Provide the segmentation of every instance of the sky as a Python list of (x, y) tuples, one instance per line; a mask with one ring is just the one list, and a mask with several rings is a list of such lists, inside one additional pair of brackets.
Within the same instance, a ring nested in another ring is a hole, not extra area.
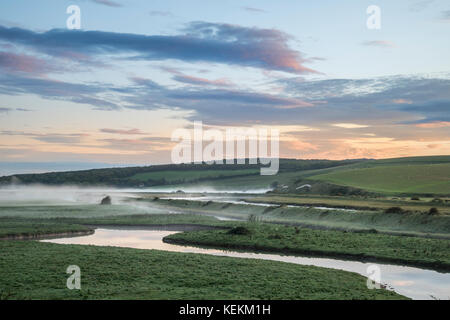
[[(391, 158), (395, 157), (450, 154), (450, 4), (447, 0), (339, 1), (248, 0), (244, 1), (178, 0), (153, 1), (135, 0), (2, 0), (0, 4), (0, 163), (70, 163), (147, 164), (171, 163), (172, 134), (177, 128), (191, 128), (194, 121), (202, 121), (206, 127), (222, 130), (232, 127), (279, 129), (280, 133), (280, 157), (305, 159)], [(69, 30), (66, 23), (70, 4), (80, 7), (81, 30)], [(368, 28), (367, 21), (372, 14), (366, 11), (371, 4), (380, 8), (380, 29)]]

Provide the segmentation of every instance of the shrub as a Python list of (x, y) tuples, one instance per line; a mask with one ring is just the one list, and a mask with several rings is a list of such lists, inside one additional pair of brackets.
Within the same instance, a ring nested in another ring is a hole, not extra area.
[(241, 226), (237, 226), (239, 227), (235, 227), (229, 230), (227, 233), (233, 235), (249, 235), (251, 233), (250, 230), (245, 227)]
[(419, 201), (421, 199), (419, 197), (413, 196), (415, 197), (411, 197), (411, 200), (415, 201)]
[(404, 213), (404, 210), (400, 207), (391, 207), (387, 209), (386, 208), (385, 213), (395, 213), (399, 214)]
[(434, 207), (432, 209), (431, 207), (428, 213), (430, 215), (438, 215), (439, 213), (438, 209)]

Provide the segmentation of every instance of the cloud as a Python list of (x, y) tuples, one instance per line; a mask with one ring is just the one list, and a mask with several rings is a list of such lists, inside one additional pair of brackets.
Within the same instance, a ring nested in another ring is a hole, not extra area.
[(210, 80), (208, 79), (191, 76), (181, 74), (173, 76), (173, 80), (184, 83), (188, 84), (197, 85), (202, 85), (221, 86), (230, 86), (232, 85), (229, 80), (225, 79)]
[(73, 144), (80, 143), (82, 139), (85, 135), (75, 134), (47, 134), (43, 135), (35, 136), (33, 139), (43, 142), (49, 143), (62, 144)]
[(335, 123), (337, 124), (333, 124), (333, 126), (342, 128), (351, 129), (367, 128), (369, 126), (365, 125), (362, 125), (350, 123)]
[(394, 99), (391, 101), (395, 104), (412, 104), (412, 101), (411, 100), (403, 99)]
[(424, 128), (437, 128), (450, 127), (450, 121), (433, 121), (435, 122), (422, 123), (416, 124), (417, 127)]
[(268, 13), (264, 10), (252, 7), (242, 7), (243, 10), (254, 13)]
[(79, 84), (47, 79), (4, 74), (0, 76), (0, 94), (11, 95), (34, 94), (46, 99), (53, 99), (91, 105), (95, 108), (105, 110), (116, 110), (120, 109), (120, 106), (102, 97), (101, 94), (111, 90), (111, 88), (97, 84)]
[(128, 55), (128, 59), (149, 61), (173, 59), (190, 62), (210, 62), (281, 71), (299, 74), (313, 74), (318, 72), (305, 66), (301, 53), (289, 47), (287, 42), (292, 38), (283, 32), (273, 29), (265, 29), (244, 27), (235, 25), (201, 22), (192, 22), (183, 29), (184, 33), (180, 35), (169, 36), (157, 35), (152, 36), (98, 31), (88, 31), (56, 29), (40, 33), (20, 28), (6, 28), (0, 25), (0, 40), (34, 49), (46, 54), (60, 57), (68, 53), (86, 55), (90, 57), (115, 54)]
[(6, 52), (0, 51), (0, 69), (4, 72), (14, 72), (34, 74), (40, 75), (42, 74), (59, 70), (58, 68), (44, 60), (36, 57), (25, 54), (19, 54), (11, 52)]
[(103, 128), (105, 129), (100, 129), (100, 132), (105, 133), (117, 134), (124, 135), (139, 135), (146, 134), (144, 133), (138, 129), (131, 129), (125, 130), (117, 129), (113, 129)]
[(31, 112), (32, 110), (24, 108), (6, 108), (0, 107), (0, 113), (7, 113), (11, 111), (27, 112)]
[(0, 131), (0, 135), (5, 136), (22, 136), (29, 137), (35, 140), (48, 143), (63, 144), (67, 143), (68, 144), (73, 144), (81, 142), (82, 138), (87, 137), (89, 134), (80, 133), (68, 134), (52, 133), (48, 133), (44, 134), (20, 131)]
[(114, 1), (108, 0), (89, 0), (95, 3), (111, 7), (122, 7), (122, 4), (119, 3)]
[(162, 70), (166, 71), (174, 75), (172, 79), (178, 82), (194, 85), (211, 86), (227, 87), (233, 85), (229, 80), (224, 78), (222, 79), (211, 80), (204, 78), (197, 77), (191, 76), (184, 74), (181, 72), (172, 68), (167, 68), (163, 67)]
[(440, 16), (440, 20), (447, 22), (450, 22), (450, 10), (444, 10), (446, 11), (442, 11)]
[(234, 89), (204, 88), (181, 88), (171, 89), (155, 85), (154, 81), (148, 80), (131, 78), (136, 85), (132, 90), (133, 94), (130, 94), (124, 97), (127, 107), (143, 110), (148, 110), (166, 108), (177, 110), (195, 111), (188, 119), (201, 119), (215, 124), (234, 123), (242, 121), (247, 122), (248, 120), (257, 118), (262, 114), (272, 115), (279, 108), (308, 108), (314, 105), (299, 99), (279, 96), (249, 91)]
[(172, 139), (165, 137), (145, 137), (138, 139), (100, 139), (97, 141), (105, 143), (102, 148), (122, 150), (134, 151), (143, 152), (147, 152), (166, 151), (171, 150), (175, 143), (170, 140)]
[(367, 41), (362, 43), (363, 45), (368, 46), (373, 46), (383, 48), (395, 48), (396, 46), (396, 44), (390, 41), (382, 40), (377, 40), (373, 41)]

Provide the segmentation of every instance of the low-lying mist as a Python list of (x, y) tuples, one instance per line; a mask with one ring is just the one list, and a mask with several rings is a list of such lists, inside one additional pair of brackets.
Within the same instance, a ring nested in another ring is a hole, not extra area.
[(271, 189), (223, 189), (205, 186), (187, 186), (189, 187), (174, 186), (147, 188), (123, 188), (101, 187), (89, 186), (91, 187), (71, 186), (52, 186), (39, 184), (31, 185), (22, 185), (17, 184), (13, 185), (0, 187), (0, 203), (6, 203), (11, 204), (15, 203), (44, 204), (99, 204), (104, 197), (108, 196), (112, 199), (112, 204), (121, 204), (128, 200), (135, 198), (139, 198), (141, 193), (171, 193), (182, 192), (187, 193), (230, 194), (237, 193), (260, 194), (268, 191)]
[(0, 188), (0, 202), (5, 203), (35, 203), (58, 204), (99, 204), (104, 197), (109, 196), (111, 197), (113, 203), (120, 203), (128, 199), (138, 197), (132, 193), (141, 192), (143, 190), (125, 189), (120, 189), (100, 187), (61, 186), (35, 185), (13, 185)]

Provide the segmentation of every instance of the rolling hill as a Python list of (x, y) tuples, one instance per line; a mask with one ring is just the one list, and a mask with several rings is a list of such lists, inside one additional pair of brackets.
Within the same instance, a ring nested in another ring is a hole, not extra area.
[(406, 158), (379, 160), (357, 164), (353, 166), (336, 169), (317, 171), (315, 175), (311, 175), (307, 178), (316, 181), (322, 181), (338, 185), (353, 187), (375, 192), (394, 194), (402, 193), (411, 194), (450, 194), (450, 157), (443, 156), (441, 157), (428, 157)]

